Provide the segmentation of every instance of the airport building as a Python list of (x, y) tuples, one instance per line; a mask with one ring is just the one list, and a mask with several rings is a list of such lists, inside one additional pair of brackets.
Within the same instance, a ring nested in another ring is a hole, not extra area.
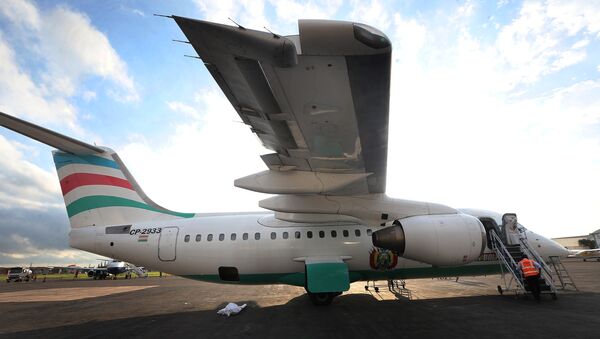
[(600, 229), (599, 229), (587, 235), (576, 236), (564, 237), (554, 238), (552, 239), (568, 249), (577, 250), (587, 249), (590, 247), (580, 245), (580, 240), (594, 240), (597, 244), (596, 246), (600, 245)]

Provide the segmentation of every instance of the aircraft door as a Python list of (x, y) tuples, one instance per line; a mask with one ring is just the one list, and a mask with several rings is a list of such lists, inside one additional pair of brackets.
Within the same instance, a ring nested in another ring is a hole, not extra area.
[(513, 213), (507, 213), (502, 216), (503, 229), (505, 233), (506, 239), (506, 243), (510, 245), (519, 245), (519, 232), (518, 228), (517, 215)]
[(177, 239), (179, 228), (177, 227), (165, 227), (161, 230), (158, 247), (158, 256), (161, 261), (174, 261), (176, 258), (176, 251)]

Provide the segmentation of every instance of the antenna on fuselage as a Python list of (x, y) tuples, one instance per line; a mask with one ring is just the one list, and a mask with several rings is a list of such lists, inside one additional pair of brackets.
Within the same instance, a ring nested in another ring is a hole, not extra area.
[(274, 33), (265, 26), (263, 26), (263, 28), (273, 35), (274, 38), (279, 39), (281, 36), (277, 34)]
[(246, 30), (246, 28), (239, 24), (235, 21), (229, 17), (227, 18), (234, 23), (234, 24), (238, 26), (238, 28), (243, 29), (241, 30)]

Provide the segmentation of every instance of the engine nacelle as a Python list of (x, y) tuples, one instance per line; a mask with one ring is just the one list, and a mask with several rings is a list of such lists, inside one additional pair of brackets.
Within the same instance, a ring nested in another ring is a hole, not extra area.
[(478, 219), (469, 215), (461, 214), (448, 214), (444, 215), (427, 215), (410, 217), (399, 220), (400, 224), (385, 228), (372, 233), (372, 241), (375, 246), (395, 251), (399, 256), (437, 266), (454, 266), (467, 264), (475, 260), (483, 253), (486, 243), (486, 235), (484, 227)]

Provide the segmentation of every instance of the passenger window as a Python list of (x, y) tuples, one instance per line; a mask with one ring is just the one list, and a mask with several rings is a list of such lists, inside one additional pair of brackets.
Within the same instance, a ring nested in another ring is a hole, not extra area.
[(319, 236), (320, 238), (324, 238), (325, 234), (325, 232), (323, 231), (319, 231)]
[(210, 241), (208, 242), (212, 241), (213, 237), (212, 233), (211, 235), (210, 233), (207, 237), (207, 241)]
[(271, 232), (271, 235), (270, 236), (272, 240), (275, 240), (276, 238), (276, 232)]
[(190, 238), (190, 235), (185, 235), (184, 240), (185, 242), (189, 242)]
[(295, 237), (296, 239), (300, 239), (301, 237), (301, 233), (300, 231), (296, 231), (295, 233)]
[(222, 234), (219, 234), (219, 241), (223, 241), (225, 237), (224, 238), (224, 234), (220, 233)]
[(288, 232), (283, 232), (283, 239), (288, 239)]
[(248, 233), (243, 233), (243, 238), (242, 236), (243, 240), (248, 240)]
[(355, 235), (356, 237), (360, 237), (361, 235), (361, 234), (360, 230), (356, 229), (355, 231)]
[(348, 230), (343, 230), (343, 235), (344, 237), (348, 237), (349, 235), (349, 234)]
[(236, 233), (232, 233), (230, 236), (230, 240), (233, 241), (237, 240), (236, 239)]
[(334, 230), (332, 230), (331, 233), (331, 237), (333, 238), (337, 237), (337, 232)]
[(371, 229), (367, 229), (367, 236), (371, 236), (372, 234), (372, 230)]
[(313, 237), (312, 231), (307, 231), (307, 238), (310, 238), (308, 239), (312, 238), (312, 235)]
[(258, 233), (255, 233), (255, 240), (260, 240), (260, 233), (256, 232)]
[(195, 242), (200, 242), (201, 240), (201, 234), (197, 234), (195, 240), (197, 241)]

